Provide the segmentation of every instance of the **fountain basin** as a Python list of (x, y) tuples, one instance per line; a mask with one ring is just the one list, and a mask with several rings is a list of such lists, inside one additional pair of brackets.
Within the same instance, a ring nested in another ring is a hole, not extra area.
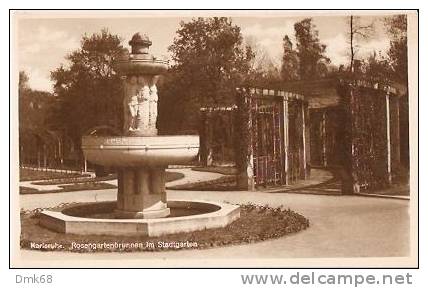
[(86, 136), (82, 137), (82, 150), (87, 160), (99, 165), (113, 167), (166, 167), (170, 164), (176, 165), (185, 164), (193, 160), (197, 156), (199, 149), (199, 135), (175, 135), (173, 136)]
[[(190, 232), (213, 228), (219, 228), (224, 227), (231, 223), (240, 217), (240, 209), (238, 205), (198, 200), (186, 201), (188, 200), (170, 200), (168, 206), (172, 212), (171, 216), (166, 218), (146, 219), (115, 219), (114, 215), (116, 207), (116, 201), (79, 204), (70, 208), (66, 208), (59, 212), (55, 211), (41, 211), (40, 225), (57, 232), (84, 235), (133, 235), (158, 236), (177, 233)], [(178, 215), (183, 214), (187, 216), (173, 216), (178, 213), (173, 211), (179, 211)], [(186, 214), (186, 210), (191, 212)]]
[(146, 75), (157, 75), (162, 74), (166, 72), (168, 67), (168, 62), (163, 60), (159, 60), (151, 58), (147, 59), (138, 59), (138, 55), (134, 55), (134, 58), (127, 61), (119, 61), (116, 65), (119, 70), (124, 74), (129, 75), (138, 75), (142, 73)]

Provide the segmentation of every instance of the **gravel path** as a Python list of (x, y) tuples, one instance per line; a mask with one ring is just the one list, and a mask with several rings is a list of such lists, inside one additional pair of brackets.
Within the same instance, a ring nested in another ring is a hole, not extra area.
[[(197, 265), (190, 266), (216, 266), (214, 261), (221, 259), (228, 265), (238, 265), (235, 259), (248, 259), (239, 264), (246, 266), (257, 266), (265, 261), (282, 267), (290, 265), (290, 257), (294, 261), (305, 258), (358, 257), (400, 257), (410, 255), (410, 232), (409, 201), (403, 200), (348, 196), (314, 195), (294, 193), (277, 193), (234, 191), (230, 192), (200, 191), (176, 191), (168, 190), (168, 199), (182, 199), (220, 201), (226, 201), (237, 204), (250, 202), (260, 204), (267, 204), (273, 207), (282, 205), (302, 214), (310, 220), (310, 226), (307, 230), (282, 238), (252, 244), (200, 250), (189, 250), (157, 252), (111, 253), (82, 254), (62, 252), (44, 252), (21, 250), (21, 258), (44, 267), (73, 265), (71, 261), (79, 260), (78, 266), (93, 267), (93, 261), (103, 260), (102, 265), (113, 266), (139, 267), (146, 266), (169, 266), (173, 265), (188, 266), (187, 261), (197, 261)], [(116, 200), (116, 188), (102, 191), (81, 191), (77, 192), (35, 195), (20, 195), (21, 208), (29, 209), (54, 206), (64, 202), (84, 202)], [(326, 262), (298, 262), (304, 265), (322, 265)], [(364, 262), (366, 266), (377, 266), (377, 262)]]

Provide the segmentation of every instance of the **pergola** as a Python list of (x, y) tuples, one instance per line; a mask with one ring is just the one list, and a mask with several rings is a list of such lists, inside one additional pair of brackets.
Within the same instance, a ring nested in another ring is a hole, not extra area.
[[(270, 186), (290, 184), (298, 179), (305, 179), (309, 174), (310, 168), (308, 164), (310, 160), (309, 147), (309, 132), (306, 127), (308, 123), (308, 105), (304, 98), (301, 94), (278, 90), (245, 87), (237, 89), (236, 94), (237, 103), (233, 106), (223, 107), (201, 107), (201, 154), (202, 162), (209, 166), (213, 164), (222, 153), (216, 153), (216, 140), (225, 138), (228, 148), (233, 151), (233, 159), (239, 171), (238, 180), (239, 188), (252, 190), (259, 186)], [(221, 122), (223, 129), (216, 129)]]

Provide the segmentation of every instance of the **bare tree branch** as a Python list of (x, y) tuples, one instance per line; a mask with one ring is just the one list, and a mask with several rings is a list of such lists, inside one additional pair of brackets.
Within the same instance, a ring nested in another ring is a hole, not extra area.
[(353, 72), (354, 68), (353, 64), (355, 56), (358, 51), (358, 50), (355, 48), (359, 46), (356, 44), (357, 36), (362, 39), (367, 39), (373, 35), (374, 31), (374, 24), (373, 22), (369, 24), (363, 25), (360, 22), (360, 17), (355, 16), (351, 15), (349, 18), (349, 24), (350, 28), (349, 32), (350, 42), (349, 40), (350, 45), (350, 49), (351, 53), (350, 58), (350, 63), (349, 72)]

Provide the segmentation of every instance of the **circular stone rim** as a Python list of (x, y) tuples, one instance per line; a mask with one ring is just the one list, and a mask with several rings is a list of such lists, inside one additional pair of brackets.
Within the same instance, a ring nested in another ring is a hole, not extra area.
[[(167, 135), (145, 136), (101, 136), (87, 135), (82, 137), (82, 149), (90, 149), (102, 145), (107, 148), (127, 149), (129, 147), (145, 149), (168, 148), (199, 148), (200, 144), (200, 139), (199, 135)], [(126, 143), (123, 143), (124, 139)]]
[(148, 75), (158, 75), (162, 74), (166, 72), (168, 68), (168, 62), (164, 60), (152, 59), (129, 59), (131, 60), (117, 62), (116, 66), (119, 71), (121, 75), (133, 75), (137, 74)]
[[(159, 236), (184, 232), (191, 232), (214, 228), (221, 228), (228, 225), (240, 217), (240, 209), (239, 205), (201, 200), (168, 200), (168, 208), (181, 207), (189, 207), (201, 205), (217, 206), (221, 209), (211, 212), (193, 215), (164, 218), (138, 219), (103, 219), (79, 217), (66, 215), (63, 211), (71, 208), (66, 208), (60, 211), (53, 211), (45, 210), (41, 212), (40, 225), (54, 231), (67, 234), (90, 235), (130, 235)], [(117, 201), (104, 201), (102, 202), (93, 202), (78, 204), (79, 207), (94, 205), (98, 204), (103, 205), (111, 205)]]
[(164, 167), (171, 165), (185, 164), (196, 158), (199, 151), (199, 135), (175, 135), (171, 136), (83, 136), (81, 146), (86, 159), (90, 162), (109, 167)]

